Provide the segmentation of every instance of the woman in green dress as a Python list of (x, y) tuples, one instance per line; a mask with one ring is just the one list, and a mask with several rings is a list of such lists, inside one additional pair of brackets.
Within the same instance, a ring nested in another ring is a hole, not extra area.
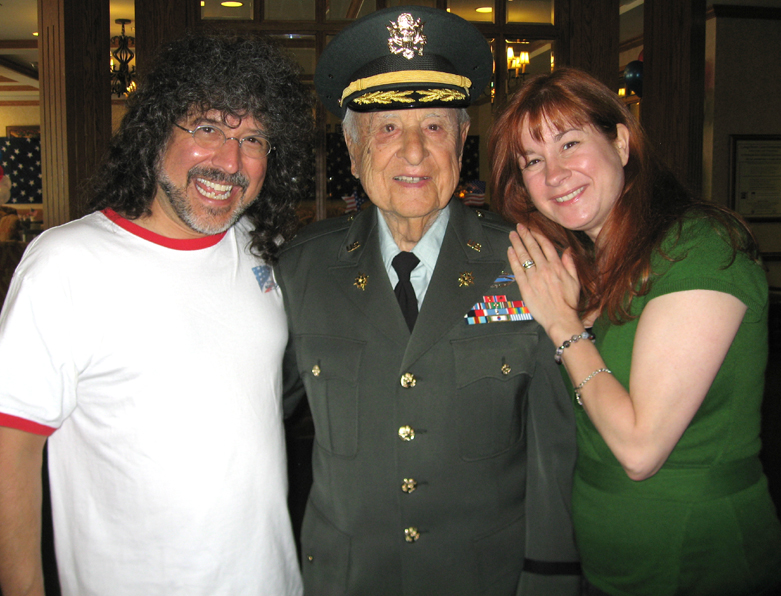
[(590, 76), (573, 68), (530, 79), (510, 101), (495, 123), (489, 143), (492, 162), (492, 202), (519, 227), (511, 236), (510, 261), (527, 307), (559, 348), (554, 355), (572, 381), (578, 428), (578, 454), (572, 508), (588, 594), (617, 596), (714, 595), (734, 596), (775, 593), (781, 583), (781, 528), (758, 457), (760, 416), (767, 351), (768, 287), (752, 234), (735, 214), (714, 204), (695, 201), (656, 156), (640, 126), (615, 94)]

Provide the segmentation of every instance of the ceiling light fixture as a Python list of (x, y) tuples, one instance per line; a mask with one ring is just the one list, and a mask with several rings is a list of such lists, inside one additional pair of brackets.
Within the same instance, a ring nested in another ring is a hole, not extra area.
[(508, 78), (507, 83), (509, 92), (525, 81), (526, 69), (530, 62), (530, 56), (528, 51), (520, 51), (517, 57), (514, 54), (513, 46), (508, 45), (507, 50), (507, 64)]
[(243, 3), (242, 2), (234, 1), (223, 1), (225, 2), (221, 2), (221, 6), (226, 7), (233, 8), (242, 7)]
[[(111, 92), (119, 97), (130, 94), (136, 87), (135, 80), (136, 76), (135, 65), (130, 69), (130, 63), (136, 54), (130, 49), (130, 44), (135, 45), (135, 41), (134, 37), (129, 37), (125, 35), (125, 25), (130, 23), (131, 19), (116, 19), (114, 22), (121, 25), (121, 35), (112, 37), (111, 42), (112, 45), (116, 44), (117, 48), (111, 52)], [(113, 64), (115, 59), (119, 65)]]
[(481, 7), (474, 9), (479, 13), (491, 13), (493, 10), (493, 8), (491, 7)]

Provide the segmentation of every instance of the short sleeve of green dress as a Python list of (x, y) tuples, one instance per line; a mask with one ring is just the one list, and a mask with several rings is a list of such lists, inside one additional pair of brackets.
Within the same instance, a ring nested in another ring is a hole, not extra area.
[[(736, 596), (758, 594), (781, 581), (781, 529), (758, 458), (761, 405), (767, 352), (768, 287), (762, 267), (741, 253), (734, 255), (723, 228), (707, 219), (692, 218), (685, 222), (680, 233), (671, 232), (662, 247), (671, 260), (657, 256), (652, 263), (656, 279), (649, 294), (633, 300), (632, 313), (638, 316), (649, 301), (667, 293), (698, 289), (714, 290), (737, 296), (748, 308), (741, 326), (704, 402), (662, 469), (655, 476), (639, 482), (629, 479), (581, 407), (576, 405), (579, 454), (574, 485), (573, 512), (577, 541), (585, 574), (592, 584), (610, 594), (623, 596), (714, 595)], [(597, 347), (616, 378), (628, 389), (634, 337), (639, 319), (620, 325), (612, 325), (605, 316), (596, 323)], [(708, 350), (692, 336), (691, 350)]]

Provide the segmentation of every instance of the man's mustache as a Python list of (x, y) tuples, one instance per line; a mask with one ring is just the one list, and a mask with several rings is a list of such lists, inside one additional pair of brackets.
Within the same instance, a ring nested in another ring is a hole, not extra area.
[(230, 174), (215, 168), (205, 168), (197, 166), (189, 170), (188, 175), (188, 184), (195, 178), (204, 178), (213, 181), (241, 187), (245, 192), (248, 187), (249, 183), (248, 178), (242, 174), (238, 172)]

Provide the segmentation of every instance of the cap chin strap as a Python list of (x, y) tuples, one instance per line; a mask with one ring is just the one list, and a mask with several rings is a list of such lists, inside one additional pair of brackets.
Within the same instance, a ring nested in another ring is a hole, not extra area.
[(416, 83), (427, 84), (438, 84), (454, 86), (463, 88), (468, 96), (472, 83), (470, 79), (464, 76), (436, 71), (418, 70), (409, 70), (407, 71), (395, 71), (376, 75), (356, 80), (345, 88), (339, 101), (340, 107), (348, 96), (366, 89), (387, 85)]

